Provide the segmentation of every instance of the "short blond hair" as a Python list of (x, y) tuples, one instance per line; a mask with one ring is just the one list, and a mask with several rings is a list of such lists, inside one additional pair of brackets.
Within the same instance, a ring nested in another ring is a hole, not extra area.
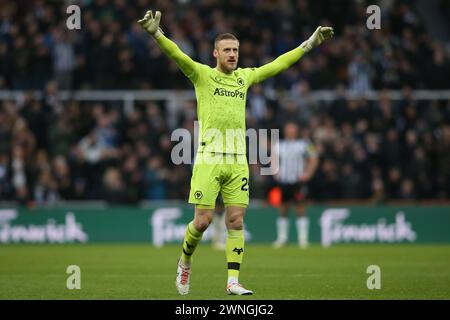
[(215, 39), (214, 43), (214, 47), (217, 48), (217, 43), (222, 40), (234, 40), (239, 41), (236, 36), (230, 33), (221, 33), (223, 34), (219, 34)]

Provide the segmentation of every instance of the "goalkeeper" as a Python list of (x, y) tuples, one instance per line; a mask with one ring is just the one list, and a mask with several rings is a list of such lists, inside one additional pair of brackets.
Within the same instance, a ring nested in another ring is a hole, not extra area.
[(257, 68), (237, 68), (239, 55), (239, 42), (235, 36), (229, 33), (218, 35), (215, 40), (213, 54), (217, 62), (214, 68), (194, 61), (180, 50), (178, 46), (164, 35), (160, 27), (161, 12), (147, 11), (143, 19), (138, 21), (142, 28), (153, 37), (163, 52), (176, 63), (183, 73), (193, 83), (197, 100), (197, 112), (200, 130), (198, 150), (192, 174), (189, 202), (195, 205), (194, 219), (188, 224), (182, 246), (182, 252), (177, 267), (176, 288), (181, 295), (189, 293), (192, 256), (205, 231), (212, 221), (216, 199), (220, 191), (226, 208), (225, 222), (227, 230), (226, 253), (228, 276), (226, 293), (236, 295), (252, 295), (252, 291), (244, 288), (239, 282), (239, 273), (245, 252), (243, 222), (245, 212), (249, 202), (249, 171), (246, 157), (245, 124), (245, 113), (246, 95), (249, 87), (276, 75), (285, 70), (299, 60), (302, 56), (333, 36), (333, 29), (329, 27), (318, 27), (310, 38), (294, 49), (280, 56), (272, 62)]

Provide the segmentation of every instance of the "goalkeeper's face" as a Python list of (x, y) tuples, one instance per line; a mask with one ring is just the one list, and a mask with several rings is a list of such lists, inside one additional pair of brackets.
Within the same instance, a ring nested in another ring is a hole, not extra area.
[(239, 55), (239, 43), (237, 40), (225, 39), (217, 42), (216, 46), (214, 50), (213, 54), (217, 61), (217, 65), (222, 71), (226, 73), (230, 73), (236, 69), (237, 67)]

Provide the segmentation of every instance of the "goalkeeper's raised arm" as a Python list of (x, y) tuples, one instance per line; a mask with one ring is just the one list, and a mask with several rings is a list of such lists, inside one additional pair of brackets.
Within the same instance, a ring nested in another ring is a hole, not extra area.
[(281, 55), (273, 61), (256, 69), (255, 83), (258, 83), (276, 75), (285, 70), (299, 60), (302, 56), (321, 44), (326, 40), (332, 38), (334, 34), (333, 28), (329, 27), (325, 27), (319, 26), (311, 36), (311, 37), (302, 43), (301, 45), (294, 49)]
[(183, 52), (181, 50), (173, 41), (164, 36), (163, 32), (159, 25), (162, 15), (160, 11), (156, 11), (154, 16), (152, 10), (146, 12), (144, 18), (139, 20), (138, 22), (143, 29), (150, 35), (153, 37), (159, 46), (166, 55), (176, 62), (179, 67), (186, 76), (192, 80), (195, 76), (196, 64), (190, 57)]
[[(273, 61), (267, 64), (255, 69), (254, 77), (252, 83), (258, 83), (276, 75), (285, 70), (299, 60), (302, 56), (321, 44), (326, 40), (332, 38), (334, 34), (333, 28), (319, 26), (309, 38), (296, 48), (280, 56)], [(161, 11), (156, 11), (154, 16), (151, 10), (146, 12), (145, 17), (138, 22), (145, 31), (154, 38), (164, 53), (169, 57), (174, 60), (186, 76), (193, 81), (195, 81), (197, 71), (197, 63), (184, 53), (180, 49), (173, 41), (165, 37), (160, 27)]]

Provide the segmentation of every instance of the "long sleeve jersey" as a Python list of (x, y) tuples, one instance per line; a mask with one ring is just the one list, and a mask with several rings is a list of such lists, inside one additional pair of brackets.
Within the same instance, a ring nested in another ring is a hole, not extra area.
[(199, 140), (198, 152), (211, 152), (233, 154), (246, 154), (246, 139), (245, 112), (247, 91), (254, 84), (259, 83), (285, 70), (301, 58), (305, 52), (299, 47), (281, 55), (273, 61), (260, 67), (250, 68), (238, 68), (228, 75), (215, 68), (196, 62), (180, 50), (174, 42), (163, 35), (156, 40), (159, 46), (166, 55), (174, 61), (194, 85), (197, 102), (197, 115), (199, 123)]

